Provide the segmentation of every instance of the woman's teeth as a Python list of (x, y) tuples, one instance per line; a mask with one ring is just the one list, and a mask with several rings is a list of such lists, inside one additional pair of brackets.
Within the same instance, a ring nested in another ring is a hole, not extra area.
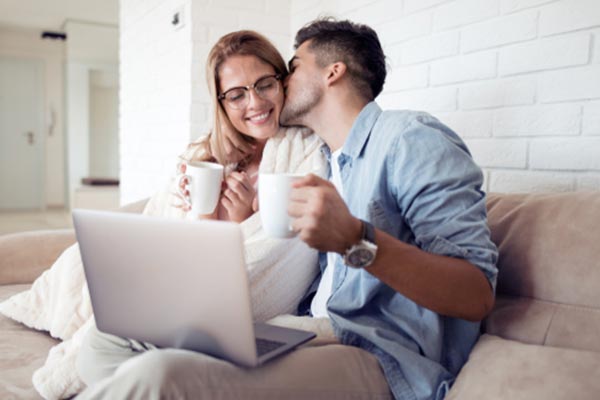
[(268, 117), (270, 112), (269, 113), (268, 111), (264, 113), (250, 118), (250, 121), (255, 122), (260, 122), (264, 121)]

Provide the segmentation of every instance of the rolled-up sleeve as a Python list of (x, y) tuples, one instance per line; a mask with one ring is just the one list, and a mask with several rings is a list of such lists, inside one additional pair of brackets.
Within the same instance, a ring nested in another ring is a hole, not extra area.
[(483, 178), (482, 171), (475, 163), (465, 145), (455, 133), (431, 116), (422, 115), (415, 118), (407, 127), (395, 144), (397, 151), (393, 161), (392, 170), (394, 195), (407, 223), (414, 235), (416, 244), (425, 251), (435, 254), (465, 259), (483, 271), (494, 289), (496, 285), (497, 269), (497, 248), (491, 240), (487, 220), (485, 194), (481, 189)]

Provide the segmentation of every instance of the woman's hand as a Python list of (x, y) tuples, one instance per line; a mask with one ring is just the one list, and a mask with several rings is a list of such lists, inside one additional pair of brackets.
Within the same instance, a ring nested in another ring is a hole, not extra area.
[(186, 188), (189, 183), (188, 179), (185, 175), (186, 169), (186, 164), (182, 160), (177, 166), (177, 174), (175, 179), (177, 180), (177, 190), (171, 194), (177, 199), (177, 202), (171, 204), (173, 207), (178, 208), (185, 212), (189, 212), (191, 209), (191, 205), (190, 192)]
[(233, 172), (225, 179), (225, 186), (221, 199), (221, 203), (227, 212), (230, 220), (239, 223), (243, 221), (252, 215), (254, 211), (253, 204), (255, 204), (256, 192), (246, 172)]
[[(177, 191), (171, 194), (179, 201), (176, 203), (172, 203), (171, 205), (176, 208), (178, 208), (187, 213), (191, 210), (191, 202), (190, 193), (187, 187), (189, 180), (185, 174), (186, 170), (186, 165), (184, 162), (180, 162), (177, 167), (178, 173), (176, 179), (178, 179), (177, 186)], [(211, 219), (215, 220), (218, 219), (218, 206), (212, 214), (202, 215), (198, 216), (198, 219)]]

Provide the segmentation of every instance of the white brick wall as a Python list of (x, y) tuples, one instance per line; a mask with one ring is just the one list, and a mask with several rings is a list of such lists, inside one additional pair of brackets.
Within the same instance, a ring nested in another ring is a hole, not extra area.
[[(271, 38), (287, 59), (292, 53), (291, 42), (298, 28), (323, 13), (370, 24), (380, 34), (391, 70), (384, 90), (378, 101), (385, 108), (408, 108), (429, 111), (455, 129), (467, 141), (475, 158), (484, 168), (488, 191), (531, 191), (600, 190), (600, 100), (600, 2), (596, 0), (306, 0), (121, 0), (121, 156), (122, 202), (147, 196), (156, 190), (172, 172), (175, 158), (187, 141), (204, 131), (208, 120), (208, 99), (204, 81), (204, 65), (207, 53), (216, 39), (227, 32), (243, 28), (257, 29)], [(176, 30), (169, 25), (173, 11), (182, 4), (185, 10), (186, 26)]]
[[(377, 100), (383, 108), (408, 108), (429, 111), (454, 129), (464, 138), (476, 160), (485, 170), (485, 188), (489, 191), (515, 192), (528, 191), (600, 190), (600, 62), (600, 0), (397, 0), (393, 8), (384, 0), (372, 0), (349, 11), (332, 0), (323, 2), (291, 0), (292, 37), (297, 28), (320, 14), (326, 14), (370, 24), (380, 35), (390, 66), (389, 77), (382, 93)], [(386, 16), (377, 17), (374, 10), (387, 9)]]
[[(201, 0), (120, 0), (120, 72), (122, 85), (120, 97), (121, 203), (126, 203), (150, 196), (165, 185), (174, 173), (178, 155), (184, 150), (188, 142), (206, 132), (210, 122), (209, 97), (205, 82), (204, 69), (207, 55), (214, 42), (224, 34), (241, 29), (255, 29), (268, 36), (287, 57), (291, 53), (290, 38), (290, 2), (275, 0), (220, 0), (216, 2)], [(179, 9), (183, 9), (184, 24), (179, 29), (171, 25), (173, 14)]]

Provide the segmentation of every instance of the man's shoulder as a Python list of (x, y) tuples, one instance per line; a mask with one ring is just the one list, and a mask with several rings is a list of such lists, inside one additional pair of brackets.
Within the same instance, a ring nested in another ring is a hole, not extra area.
[(424, 111), (408, 110), (386, 110), (381, 112), (373, 128), (374, 132), (381, 132), (384, 137), (406, 140), (417, 139), (424, 142), (428, 136), (432, 140), (446, 140), (450, 138), (454, 141), (458, 137), (455, 132), (434, 116)]
[(457, 133), (435, 117), (427, 112), (412, 110), (386, 110), (381, 112), (379, 117), (373, 128), (375, 138), (374, 142), (389, 149), (389, 151), (394, 151), (399, 148), (410, 148), (412, 152), (444, 151), (460, 149), (465, 149), (466, 147), (464, 143)]
[(439, 120), (430, 114), (424, 111), (402, 109), (400, 110), (386, 110), (382, 111), (377, 120), (375, 125), (375, 129), (379, 129), (392, 130), (398, 134), (401, 134), (412, 129), (416, 125), (433, 126), (439, 124), (441, 124)]

